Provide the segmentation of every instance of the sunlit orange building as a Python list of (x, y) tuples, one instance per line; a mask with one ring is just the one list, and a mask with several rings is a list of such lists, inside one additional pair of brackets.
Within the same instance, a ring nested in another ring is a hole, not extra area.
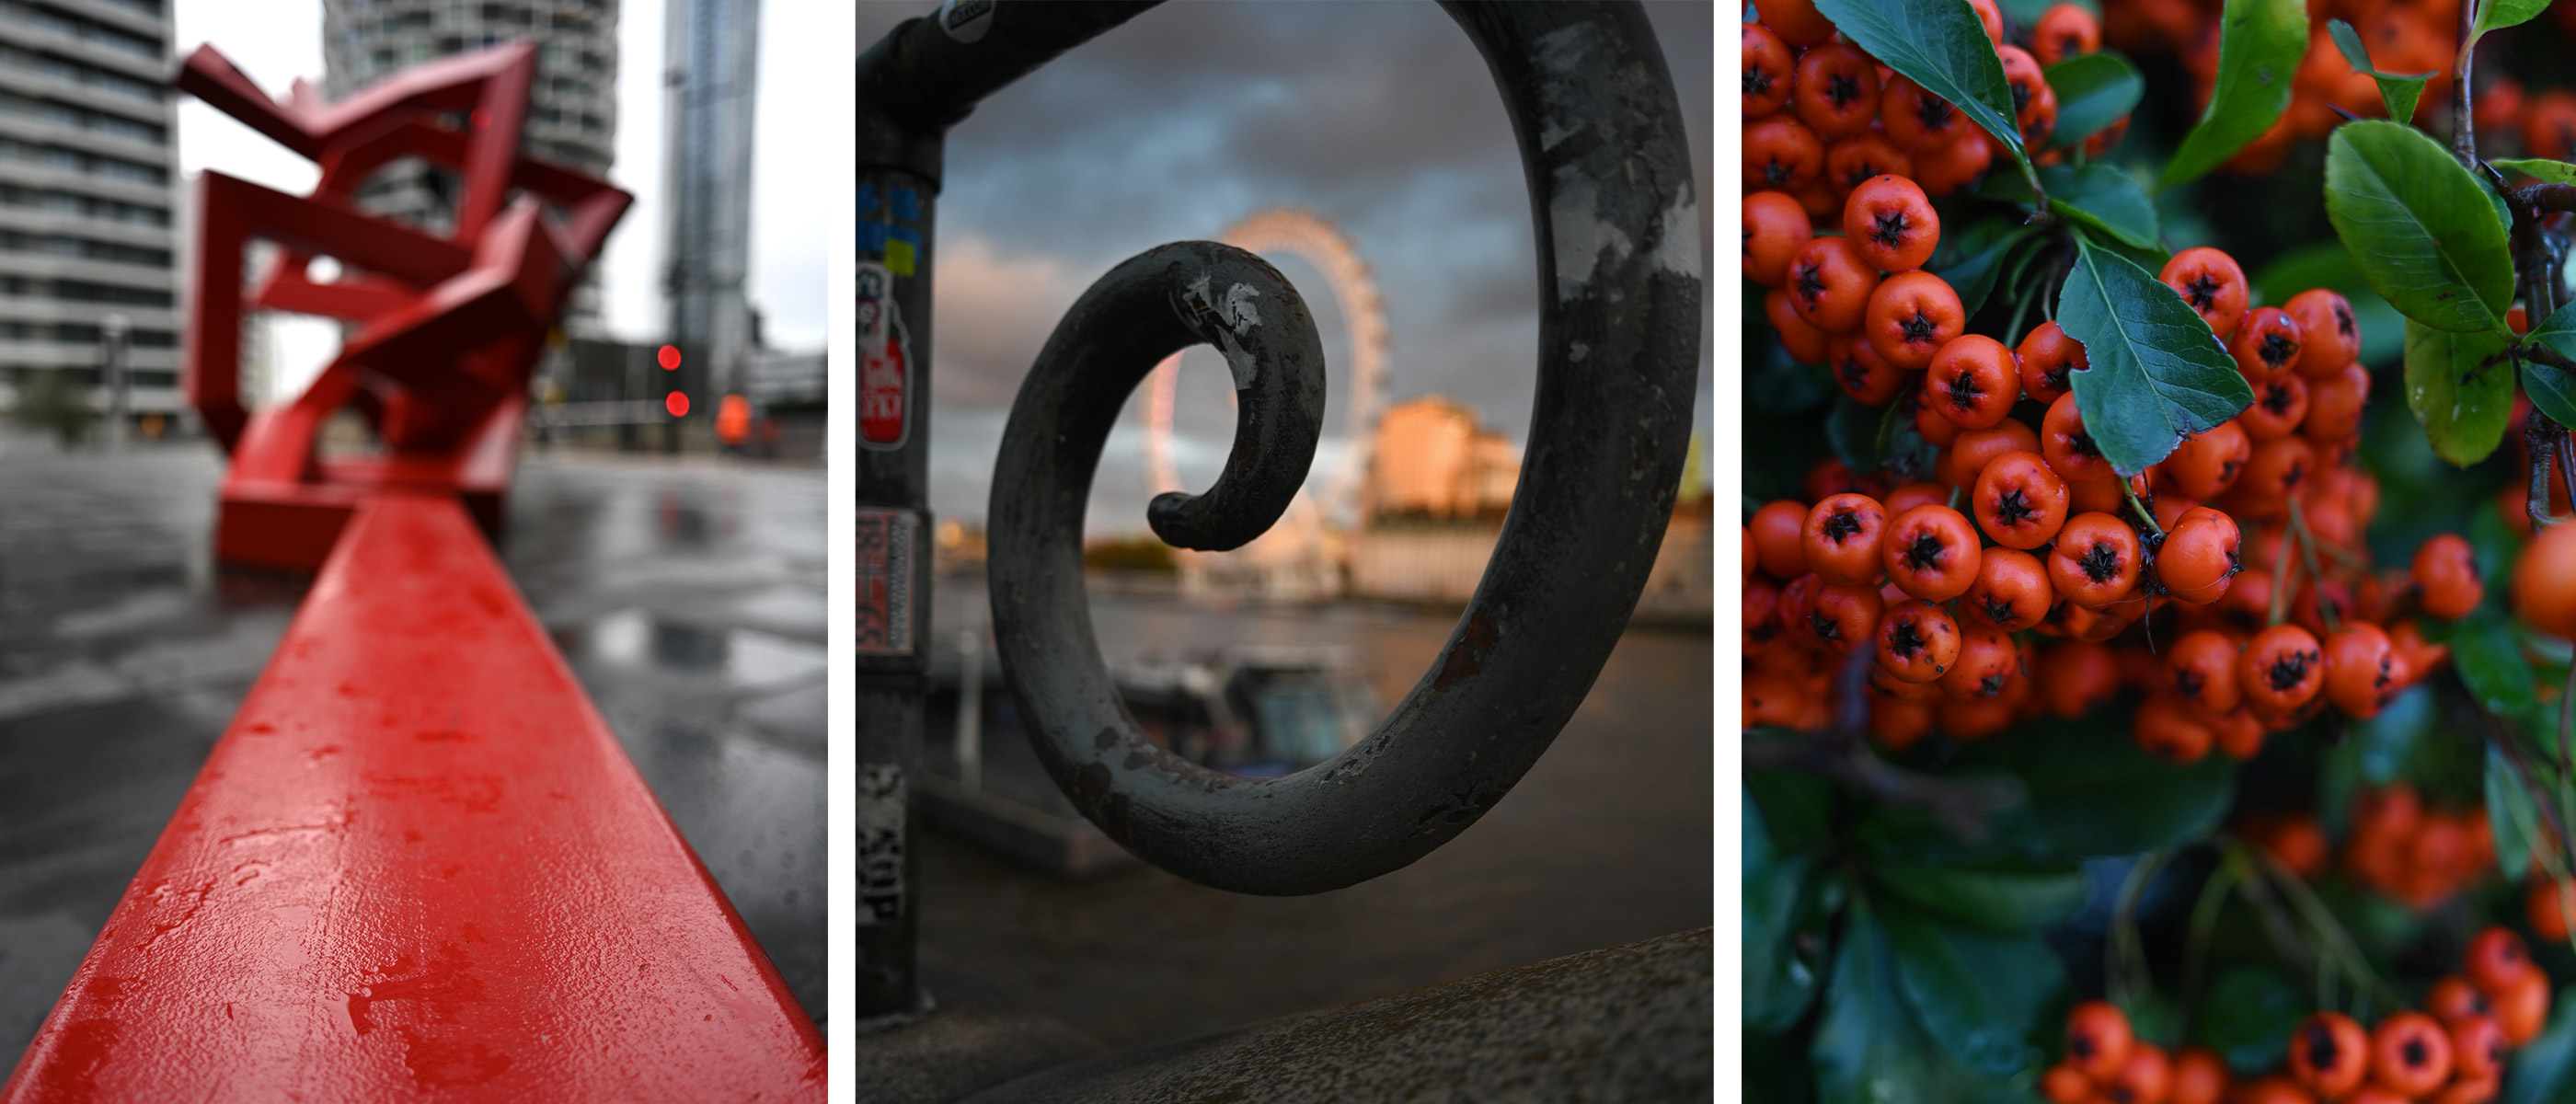
[(1362, 503), (1364, 522), (1382, 518), (1451, 519), (1498, 518), (1507, 511), (1517, 479), (1520, 452), (1500, 434), (1480, 425), (1473, 410), (1440, 396), (1425, 396), (1396, 403), (1382, 414), (1374, 435)]

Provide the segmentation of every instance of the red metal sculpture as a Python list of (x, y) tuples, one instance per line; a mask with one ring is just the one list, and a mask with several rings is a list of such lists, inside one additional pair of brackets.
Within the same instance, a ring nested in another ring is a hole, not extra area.
[[(321, 185), (302, 198), (205, 172), (186, 384), (210, 428), (234, 454), (223, 488), (217, 551), (225, 560), (321, 572), (287, 634), (1, 1093), (0, 1101), (822, 1100), (825, 1069), (821, 1035), (606, 727), (491, 549), (530, 369), (568, 290), (631, 200), (622, 190), (518, 154), (534, 50), (512, 45), (414, 70), (338, 105), (321, 105), (303, 85), (275, 104), (210, 47), (190, 57), (178, 85), (321, 164)], [(284, 260), (248, 303), (356, 322), (340, 358), (293, 404), (246, 415), (237, 390), (244, 245), (255, 237), (279, 243)], [(399, 155), (456, 167), (464, 179), (454, 235), (442, 239), (353, 211), (348, 200), (362, 178)], [(388, 449), (370, 462), (317, 459), (314, 444), (323, 419), (345, 405), (365, 412)], [(307, 268), (320, 255), (337, 258), (347, 276), (317, 283)]]
[[(310, 196), (292, 196), (209, 170), (202, 174), (184, 385), (210, 431), (232, 454), (217, 524), (217, 555), (226, 562), (317, 571), (359, 498), (372, 488), (407, 487), (457, 493), (486, 532), (497, 534), (529, 377), (567, 295), (633, 198), (605, 181), (527, 157), (518, 148), (536, 64), (534, 44), (515, 43), (414, 68), (339, 103), (324, 103), (300, 80), (284, 103), (274, 101), (210, 45), (188, 58), (176, 85), (320, 165), (321, 179)], [(356, 324), (336, 360), (294, 402), (252, 414), (239, 395), (241, 328), (245, 308), (318, 314)], [(420, 158), (458, 173), (454, 230), (446, 238), (361, 213), (351, 202), (360, 182), (402, 156)], [(345, 406), (362, 413), (386, 447), (381, 457), (324, 459), (315, 448), (323, 421)], [(275, 242), (284, 254), (262, 285), (244, 300), (244, 249), (253, 238)], [(309, 266), (322, 255), (336, 259), (343, 273), (331, 283), (315, 281)]]

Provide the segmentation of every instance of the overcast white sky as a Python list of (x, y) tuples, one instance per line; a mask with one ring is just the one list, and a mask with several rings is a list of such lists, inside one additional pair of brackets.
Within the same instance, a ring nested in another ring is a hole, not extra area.
[[(763, 0), (754, 167), (752, 304), (764, 314), (766, 339), (775, 348), (820, 349), (825, 342), (827, 303), (824, 276), (826, 235), (814, 232), (817, 215), (845, 201), (846, 168), (829, 164), (840, 143), (811, 141), (805, 107), (848, 95), (849, 45), (835, 36), (800, 34), (798, 28), (818, 18), (827, 0)], [(639, 198), (609, 241), (600, 263), (605, 324), (617, 337), (658, 340), (665, 311), (655, 274), (661, 259), (662, 112), (657, 77), (663, 46), (661, 0), (624, 0), (619, 30), (618, 127), (613, 181)], [(274, 97), (299, 75), (319, 85), (323, 70), (321, 4), (316, 0), (180, 0), (174, 9), (177, 54), (211, 41)], [(210, 167), (287, 191), (304, 193), (317, 179), (314, 166), (192, 98), (180, 97), (177, 154), (184, 173)], [(324, 365), (337, 348), (336, 330), (329, 323), (299, 319), (278, 328), (279, 386), (291, 394)]]

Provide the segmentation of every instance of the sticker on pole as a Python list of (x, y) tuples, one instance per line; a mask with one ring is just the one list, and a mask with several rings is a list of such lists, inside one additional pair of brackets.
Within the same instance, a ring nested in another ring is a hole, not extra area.
[(856, 564), (854, 572), (857, 605), (856, 650), (858, 655), (907, 656), (914, 653), (912, 634), (917, 513), (907, 510), (861, 508), (856, 513)]
[(891, 277), (885, 265), (861, 261), (857, 269), (858, 387), (859, 434), (861, 447), (888, 451), (900, 449), (907, 439), (911, 360), (908, 340), (892, 290)]
[(897, 924), (904, 911), (905, 834), (909, 823), (907, 788), (902, 770), (895, 765), (861, 765), (857, 785), (858, 896), (860, 905), (857, 927)]
[(969, 44), (979, 41), (989, 31), (995, 12), (996, 0), (946, 0), (937, 13), (937, 21), (949, 37), (958, 42)]

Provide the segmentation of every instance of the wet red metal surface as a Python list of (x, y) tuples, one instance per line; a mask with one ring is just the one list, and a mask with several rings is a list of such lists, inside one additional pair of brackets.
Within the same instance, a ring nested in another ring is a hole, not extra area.
[(382, 492), (361, 502), (295, 622), (9, 1082), (0, 1101), (821, 1100), (825, 1084), (821, 1037), (621, 750), (455, 498)]

